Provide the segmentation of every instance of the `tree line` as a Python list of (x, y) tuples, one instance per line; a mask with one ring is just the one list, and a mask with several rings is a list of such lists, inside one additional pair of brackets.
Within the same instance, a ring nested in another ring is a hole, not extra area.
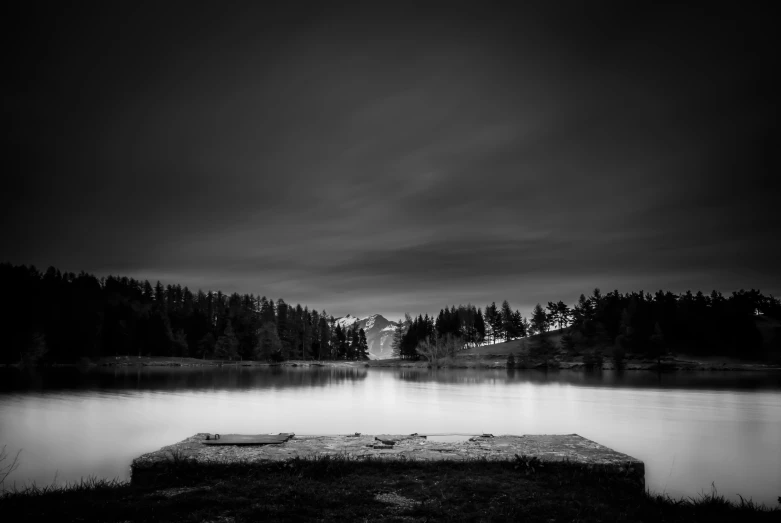
[(529, 329), (529, 323), (518, 310), (513, 311), (506, 299), (499, 308), (494, 302), (485, 307), (485, 312), (471, 304), (447, 307), (443, 308), (435, 319), (424, 314), (412, 319), (408, 313), (395, 329), (392, 347), (392, 356), (404, 359), (416, 359), (423, 357), (430, 359), (445, 355), (452, 355), (460, 349), (482, 345), (487, 342), (508, 341), (525, 336)]
[(94, 358), (123, 355), (193, 357), (206, 359), (279, 361), (293, 359), (368, 360), (368, 347), (365, 332), (356, 325), (343, 328), (327, 313), (251, 294), (193, 291), (179, 285), (167, 285), (114, 276), (99, 279), (88, 273), (63, 273), (51, 266), (44, 274), (32, 266), (14, 266), (4, 263), (0, 265), (0, 287), (4, 292), (0, 314), (0, 324), (7, 343), (0, 344), (0, 362), (76, 362), (82, 357)]
[[(687, 291), (680, 294), (660, 290), (653, 294), (641, 291), (621, 294), (617, 290), (604, 294), (596, 288), (589, 297), (581, 295), (569, 312), (560, 311), (574, 327), (561, 339), (565, 347), (580, 342), (587, 347), (611, 345), (618, 350), (657, 356), (670, 349), (680, 350), (697, 355), (718, 355), (750, 359), (764, 359), (763, 337), (758, 327), (757, 319), (760, 315), (781, 321), (781, 302), (772, 296), (765, 296), (758, 290), (738, 290), (726, 296), (715, 290), (709, 294)], [(767, 343), (778, 345), (781, 341), (781, 335), (776, 328)]]
[[(356, 324), (344, 328), (328, 313), (251, 294), (193, 291), (183, 287), (114, 276), (99, 279), (89, 273), (62, 273), (51, 266), (44, 274), (32, 266), (0, 264), (0, 285), (4, 292), (0, 307), (0, 325), (6, 341), (0, 345), (1, 362), (75, 362), (78, 358), (129, 355), (192, 357), (208, 359), (277, 361), (293, 359), (368, 360), (366, 333)], [(451, 355), (465, 348), (541, 334), (544, 348), (551, 329), (563, 329), (560, 344), (566, 351), (609, 346), (629, 352), (655, 354), (676, 347), (698, 355), (717, 355), (763, 359), (763, 338), (757, 327), (757, 314), (781, 320), (781, 301), (756, 290), (741, 290), (724, 297), (719, 291), (675, 294), (661, 290), (652, 295), (642, 291), (623, 294), (615, 291), (604, 294), (596, 288), (590, 296), (581, 295), (571, 307), (562, 301), (536, 305), (527, 319), (506, 300), (498, 307), (494, 301), (483, 310), (470, 304), (442, 308), (437, 316), (407, 314), (393, 331), (393, 356), (405, 359), (434, 358)], [(770, 343), (781, 344), (781, 332)]]
[(756, 290), (739, 290), (726, 297), (716, 290), (707, 295), (701, 292), (676, 294), (659, 290), (654, 295), (641, 291), (622, 294), (616, 290), (605, 294), (596, 288), (588, 298), (583, 293), (572, 307), (561, 301), (536, 304), (528, 319), (512, 309), (506, 299), (498, 309), (495, 302), (487, 306), (484, 313), (472, 305), (444, 308), (436, 319), (426, 316), (406, 317), (395, 330), (393, 342), (393, 355), (405, 359), (433, 359), (453, 355), (460, 350), (488, 342), (506, 341), (540, 334), (540, 344), (534, 346), (537, 353), (554, 350), (548, 334), (553, 329), (561, 330), (560, 348), (570, 352), (610, 347), (616, 354), (630, 352), (660, 357), (670, 350), (679, 349), (695, 355), (718, 355), (750, 359), (766, 359), (766, 345), (781, 350), (781, 332), (778, 326), (766, 341), (757, 327), (758, 315), (781, 320), (781, 301)]

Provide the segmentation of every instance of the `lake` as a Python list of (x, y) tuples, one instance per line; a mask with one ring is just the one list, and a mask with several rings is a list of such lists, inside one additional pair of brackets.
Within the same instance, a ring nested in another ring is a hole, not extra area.
[(695, 372), (662, 374), (640, 371), (559, 371), (553, 372), (456, 369), (444, 369), (244, 367), (105, 367), (85, 370), (63, 368), (35, 371), (0, 368), (0, 443), (13, 453), (22, 448), (20, 466), (6, 482), (47, 484), (67, 482), (90, 476), (128, 479), (131, 459), (199, 432), (236, 433), (293, 432), (297, 434), (408, 433), (577, 434), (645, 461), (647, 488), (679, 497), (711, 492), (711, 484), (733, 500), (739, 494), (772, 506), (781, 494), (781, 373), (743, 372)]

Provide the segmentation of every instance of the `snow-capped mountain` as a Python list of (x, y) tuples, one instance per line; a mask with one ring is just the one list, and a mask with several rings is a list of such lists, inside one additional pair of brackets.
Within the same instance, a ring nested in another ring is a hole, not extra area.
[(363, 328), (365, 332), (369, 348), (370, 358), (375, 359), (385, 359), (391, 357), (393, 335), (394, 329), (398, 324), (398, 322), (389, 321), (381, 315), (375, 314), (362, 319), (349, 315), (337, 319), (336, 324), (343, 328), (351, 328), (356, 322), (359, 329)]

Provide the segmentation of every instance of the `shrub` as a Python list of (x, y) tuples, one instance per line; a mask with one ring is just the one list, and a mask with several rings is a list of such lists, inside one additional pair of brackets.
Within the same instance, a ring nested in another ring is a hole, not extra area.
[(583, 362), (586, 367), (591, 368), (601, 368), (603, 363), (603, 358), (601, 353), (595, 350), (590, 351), (585, 353), (583, 357)]

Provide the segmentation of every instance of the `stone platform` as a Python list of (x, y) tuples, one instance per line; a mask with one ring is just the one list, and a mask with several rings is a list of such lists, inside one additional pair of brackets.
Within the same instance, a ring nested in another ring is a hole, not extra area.
[(183, 460), (196, 465), (272, 462), (328, 456), (356, 459), (369, 458), (429, 461), (462, 461), (479, 459), (496, 460), (514, 460), (518, 455), (538, 459), (544, 463), (554, 463), (584, 465), (601, 470), (613, 471), (644, 487), (644, 462), (618, 452), (575, 434), (567, 435), (504, 435), (500, 436), (484, 435), (471, 437), (463, 441), (443, 442), (429, 439), (423, 435), (379, 435), (295, 436), (283, 443), (257, 446), (213, 446), (204, 443), (208, 434), (202, 433), (134, 459), (131, 466), (131, 478), (136, 482), (171, 464), (175, 460)]

